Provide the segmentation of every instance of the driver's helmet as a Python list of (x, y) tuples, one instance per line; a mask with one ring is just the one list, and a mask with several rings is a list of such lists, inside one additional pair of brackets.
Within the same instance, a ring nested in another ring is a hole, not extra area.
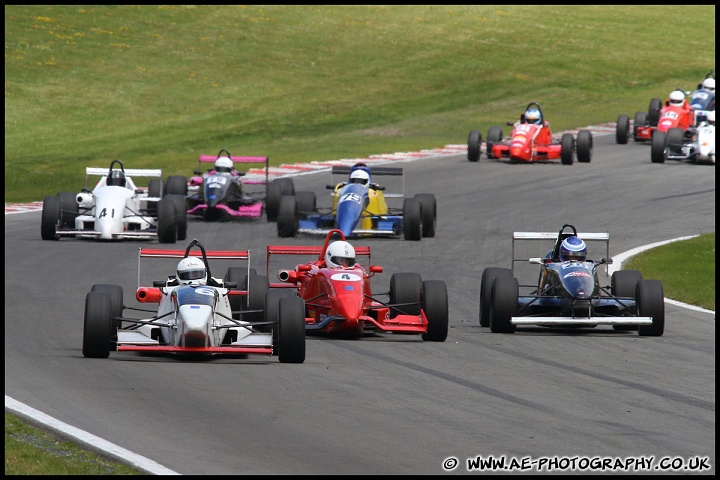
[(709, 111), (707, 113), (706, 119), (708, 123), (709, 124), (714, 126), (715, 124), (715, 111), (713, 110)]
[(353, 267), (355, 264), (355, 251), (353, 246), (349, 243), (345, 241), (336, 241), (331, 244), (328, 247), (325, 254), (325, 260), (326, 266), (331, 268), (348, 267)]
[(366, 171), (361, 169), (358, 169), (353, 171), (350, 175), (349, 182), (352, 183), (359, 183), (363, 185), (367, 185), (370, 179), (369, 175)]
[(671, 92), (669, 96), (669, 105), (678, 107), (682, 106), (685, 100), (685, 95), (682, 91), (678, 90), (674, 90), (676, 91)]
[(226, 157), (219, 157), (215, 162), (215, 168), (216, 172), (221, 173), (231, 173), (234, 167), (233, 161), (230, 158)]
[(560, 246), (559, 255), (561, 261), (567, 261), (571, 260), (578, 261), (585, 261), (587, 254), (587, 248), (585, 242), (577, 236), (570, 236), (563, 240)]
[(123, 171), (118, 169), (114, 169), (109, 172), (106, 181), (106, 185), (111, 186), (117, 186), (126, 187), (126, 179), (125, 175)]
[(181, 285), (205, 285), (207, 280), (207, 274), (205, 265), (202, 260), (196, 257), (189, 256), (189, 257), (184, 258), (178, 263), (177, 270), (177, 279)]
[(708, 92), (713, 93), (715, 92), (715, 79), (713, 78), (706, 78), (702, 83), (702, 89)]
[(541, 118), (540, 111), (535, 107), (531, 107), (526, 111), (524, 116), (526, 123), (539, 125), (542, 123)]

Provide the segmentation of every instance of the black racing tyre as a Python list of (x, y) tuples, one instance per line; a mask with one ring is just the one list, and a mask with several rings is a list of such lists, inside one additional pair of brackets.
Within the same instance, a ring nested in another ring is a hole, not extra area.
[(642, 141), (638, 135), (638, 127), (645, 127), (647, 124), (647, 112), (636, 112), (633, 123), (633, 138), (635, 142)]
[(561, 163), (564, 165), (571, 165), (574, 163), (574, 159), (575, 141), (571, 133), (564, 133), (561, 138)]
[[(637, 270), (620, 270), (613, 272), (611, 279), (611, 294), (616, 297), (624, 297), (633, 299), (635, 298), (637, 285), (642, 279), (642, 273)], [(636, 325), (613, 325), (613, 329), (620, 331), (638, 330)]]
[(48, 196), (44, 197), (41, 220), (41, 238), (44, 240), (58, 240), (57, 229), (60, 218), (60, 200), (58, 196)]
[[(244, 285), (248, 274), (248, 269), (243, 267), (236, 267), (232, 266), (227, 269), (223, 279), (226, 282), (231, 282), (235, 284), (237, 289), (245, 289)], [(241, 310), (245, 310), (245, 306), (247, 303), (247, 297), (240, 295), (228, 295), (228, 299), (232, 312), (233, 319), (240, 320), (242, 315), (237, 312)], [(251, 274), (256, 272), (251, 268)]]
[(675, 127), (668, 129), (667, 133), (666, 142), (666, 152), (671, 152), (675, 154), (682, 154), (682, 146), (685, 144), (684, 139), (685, 133), (683, 129)]
[(283, 195), (281, 199), (277, 219), (276, 218), (277, 233), (280, 238), (287, 238), (296, 236), (298, 228), (297, 207), (296, 201), (294, 195)]
[(644, 317), (652, 317), (652, 325), (638, 325), (638, 332), (640, 336), (662, 336), (664, 332), (665, 317), (664, 300), (664, 292), (660, 280), (644, 280), (638, 283), (637, 288), (636, 300), (638, 304), (638, 315)]
[(479, 310), (479, 322), (481, 327), (488, 327), (489, 323), (490, 307), (492, 299), (491, 295), (493, 282), (496, 277), (512, 277), (512, 271), (507, 268), (489, 267), (484, 269), (481, 279)]
[(267, 276), (255, 274), (251, 272), (251, 274), (244, 277), (242, 285), (242, 289), (249, 292), (245, 300), (246, 304), (245, 308), (248, 310), (261, 310), (258, 312), (248, 313), (244, 315), (242, 319), (249, 322), (260, 322), (264, 320), (265, 301), (265, 297), (269, 287), (269, 280)]
[(79, 207), (77, 201), (77, 194), (73, 192), (60, 192), (58, 195), (60, 202), (60, 208), (61, 212), (60, 217), (60, 222), (63, 227), (75, 229), (75, 220), (79, 212)]
[(489, 128), (486, 141), (486, 154), (489, 159), (495, 158), (492, 153), (493, 146), (501, 142), (502, 141), (503, 133), (502, 128), (498, 126), (494, 126)]
[(317, 210), (317, 205), (316, 196), (314, 192), (306, 191), (299, 191), (295, 193), (296, 209), (296, 213), (300, 214), (301, 216), (313, 213)]
[(628, 142), (630, 131), (630, 121), (627, 115), (622, 114), (618, 117), (616, 127), (616, 142), (619, 144), (627, 144)]
[(276, 220), (280, 203), (283, 193), (283, 185), (279, 178), (268, 183), (266, 191), (265, 210), (268, 222), (272, 222)]
[(490, 318), (489, 320), (491, 332), (496, 333), (514, 333), (516, 327), (511, 322), (511, 318), (517, 310), (519, 293), (519, 288), (517, 279), (513, 277), (508, 278), (500, 276), (495, 278), (492, 287), (492, 301), (490, 309)]
[(665, 149), (667, 142), (667, 136), (666, 132), (657, 130), (652, 133), (651, 148), (651, 159), (652, 163), (665, 163)]
[[(158, 178), (154, 178), (149, 181), (148, 188), (148, 197), (154, 197), (159, 198), (162, 196), (163, 184), (162, 179)], [(154, 217), (158, 216), (157, 215), (157, 201), (147, 201), (147, 215)]]
[(177, 239), (177, 230), (176, 203), (172, 198), (164, 197), (158, 202), (157, 234), (159, 243), (176, 243)]
[(389, 298), (389, 304), (398, 306), (390, 309), (390, 318), (395, 318), (398, 314), (415, 315), (420, 315), (421, 303), (421, 291), (423, 282), (420, 274), (416, 273), (394, 273), (391, 277), (390, 281)]
[(174, 194), (169, 194), (164, 198), (170, 198), (175, 204), (177, 227), (177, 240), (181, 241), (187, 239), (187, 228), (188, 224), (187, 215), (187, 205), (186, 196)]
[(662, 100), (659, 98), (652, 98), (649, 104), (647, 115), (647, 121), (650, 126), (655, 127), (657, 126), (659, 122), (662, 105)]
[(281, 298), (297, 297), (295, 289), (289, 288), (271, 288), (266, 291), (264, 317), (265, 322), (270, 322), (269, 324), (259, 329), (260, 331), (273, 333), (273, 355), (277, 355), (278, 351), (279, 327), (279, 303)]
[(303, 363), (305, 359), (305, 305), (303, 300), (297, 296), (290, 298), (281, 298), (279, 302), (279, 324), (278, 347), (278, 358), (281, 363)]
[(403, 224), (404, 238), (405, 240), (418, 241), (422, 239), (422, 214), (420, 200), (413, 197), (411, 198), (405, 198), (403, 205)]
[(578, 132), (577, 136), (576, 145), (576, 149), (578, 162), (583, 163), (588, 163), (591, 161), (593, 148), (593, 142), (592, 133), (588, 129), (583, 129)]
[[(111, 298), (111, 314), (112, 320), (111, 337), (117, 337), (117, 330), (122, 328), (122, 321), (117, 319), (118, 317), (122, 317), (124, 308), (123, 303), (123, 291), (122, 286), (110, 284), (96, 284), (91, 287), (91, 292), (105, 292), (110, 294)], [(115, 342), (111, 341), (111, 348), (115, 348)]]
[(184, 176), (176, 175), (174, 176), (169, 176), (165, 182), (164, 187), (164, 195), (178, 195), (187, 196), (188, 187), (187, 186), (187, 178)]
[(424, 237), (431, 238), (435, 236), (436, 228), (437, 212), (436, 199), (434, 194), (421, 193), (414, 196), (420, 201), (421, 211), (422, 235)]
[(110, 293), (98, 291), (96, 292), (89, 292), (86, 296), (84, 318), (83, 341), (82, 351), (85, 358), (105, 358), (109, 357), (111, 341), (112, 315), (112, 299)]
[(482, 136), (480, 132), (476, 130), (471, 130), (468, 135), (467, 157), (470, 162), (477, 162), (481, 155), (481, 146)]
[(422, 302), (422, 308), (428, 321), (427, 333), (422, 334), (422, 339), (426, 341), (443, 342), (447, 339), (448, 332), (449, 318), (448, 297), (446, 285), (444, 281), (438, 280), (427, 280), (422, 282), (421, 294)]

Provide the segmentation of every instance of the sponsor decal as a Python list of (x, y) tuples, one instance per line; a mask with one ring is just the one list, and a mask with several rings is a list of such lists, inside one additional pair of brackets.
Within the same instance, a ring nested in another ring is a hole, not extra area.
[(336, 273), (331, 276), (331, 280), (336, 281), (347, 281), (351, 282), (356, 281), (360, 281), (361, 277), (358, 275), (353, 273), (347, 272), (343, 272), (341, 273)]

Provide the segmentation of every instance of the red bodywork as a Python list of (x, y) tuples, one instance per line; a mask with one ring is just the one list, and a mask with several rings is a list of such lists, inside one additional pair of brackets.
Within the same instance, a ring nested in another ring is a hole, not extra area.
[(670, 106), (666, 99), (665, 105), (660, 111), (660, 117), (657, 126), (637, 126), (635, 137), (635, 141), (652, 140), (652, 133), (656, 130), (666, 132), (671, 128), (681, 128), (684, 132), (695, 124), (695, 111), (689, 105), (686, 100), (682, 106)]
[[(358, 264), (351, 268), (326, 268), (324, 260), (325, 252), (334, 234), (341, 240), (346, 240), (341, 231), (336, 229), (329, 232), (323, 246), (267, 246), (267, 269), (269, 273), (271, 255), (283, 254), (310, 255), (316, 256), (316, 260), (296, 265), (294, 270), (280, 270), (278, 276), (282, 283), (270, 283), (270, 288), (295, 288), (299, 297), (305, 301), (306, 330), (355, 336), (360, 336), (373, 329), (394, 333), (425, 334), (428, 328), (428, 321), (422, 308), (419, 315), (410, 315), (398, 314), (393, 317), (389, 307), (372, 298), (370, 277), (383, 271), (381, 266), (369, 266), (369, 272)], [(356, 257), (367, 256), (369, 264), (371, 254), (369, 246), (355, 246)]]
[(495, 158), (508, 158), (513, 161), (534, 162), (561, 158), (561, 145), (553, 142), (552, 133), (549, 125), (546, 121), (543, 125), (530, 124), (517, 122), (513, 125), (513, 129), (509, 139), (500, 143), (493, 145), (492, 150), (492, 156)]

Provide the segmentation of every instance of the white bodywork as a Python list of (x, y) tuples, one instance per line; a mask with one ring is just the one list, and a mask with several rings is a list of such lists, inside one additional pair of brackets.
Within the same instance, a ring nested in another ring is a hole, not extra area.
[(88, 167), (86, 171), (87, 176), (94, 175), (103, 176), (91, 192), (81, 192), (76, 197), (80, 210), (86, 212), (77, 216), (75, 220), (75, 230), (58, 230), (57, 235), (73, 235), (83, 238), (95, 238), (105, 240), (114, 240), (126, 238), (152, 239), (156, 237), (157, 218), (139, 213), (146, 211), (148, 202), (153, 201), (158, 202), (160, 197), (149, 197), (147, 190), (138, 189), (132, 179), (133, 176), (162, 177), (162, 170), (157, 169), (125, 169), (126, 187), (106, 185), (108, 169)]
[(697, 131), (694, 140), (693, 148), (696, 153), (696, 161), (702, 163), (708, 163), (715, 164), (715, 126), (705, 122), (703, 122), (697, 127)]

